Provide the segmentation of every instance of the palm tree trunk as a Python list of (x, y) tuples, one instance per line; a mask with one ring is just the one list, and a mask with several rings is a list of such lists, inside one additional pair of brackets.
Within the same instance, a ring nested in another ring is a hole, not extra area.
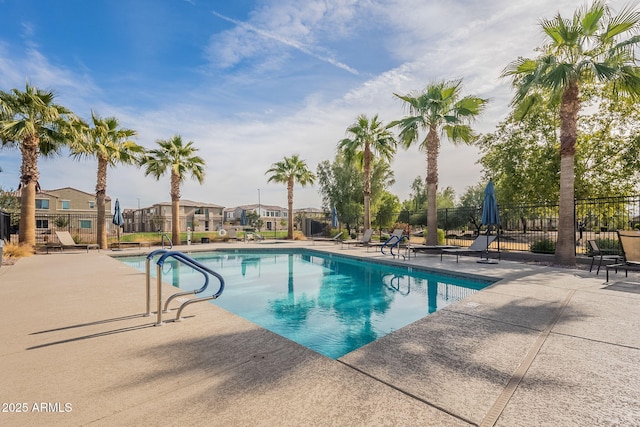
[(181, 245), (180, 232), (179, 204), (180, 198), (180, 181), (178, 175), (171, 171), (171, 189), (172, 211), (172, 241), (174, 245)]
[(371, 156), (372, 158), (370, 147), (368, 142), (365, 143), (364, 156), (364, 230), (367, 230), (371, 228), (371, 214), (370, 210), (371, 190)]
[(97, 215), (97, 243), (101, 249), (107, 249), (106, 215), (105, 206), (107, 175), (107, 161), (102, 157), (98, 157), (98, 165), (97, 176), (96, 193)]
[(427, 193), (427, 228), (426, 245), (438, 245), (437, 224), (437, 199), (438, 177), (438, 166), (437, 162), (439, 149), (439, 140), (436, 129), (432, 127), (429, 131), (426, 142), (427, 160), (427, 175), (426, 179)]
[(574, 184), (575, 178), (574, 163), (577, 135), (577, 120), (580, 107), (579, 94), (579, 88), (576, 82), (570, 82), (563, 93), (560, 111), (561, 128), (560, 133), (560, 155), (561, 159), (560, 180), (559, 209), (558, 234), (556, 247), (555, 260), (558, 264), (571, 266), (575, 265), (575, 229), (574, 206)]
[(21, 146), (22, 157), (21, 174), (21, 211), (19, 229), (19, 242), (31, 246), (35, 246), (35, 231), (36, 227), (35, 214), (35, 202), (36, 188), (39, 176), (38, 168), (37, 164), (39, 139), (36, 135), (25, 138)]
[(288, 197), (288, 227), (287, 238), (293, 240), (293, 198), (294, 180), (293, 175), (289, 180), (287, 185)]

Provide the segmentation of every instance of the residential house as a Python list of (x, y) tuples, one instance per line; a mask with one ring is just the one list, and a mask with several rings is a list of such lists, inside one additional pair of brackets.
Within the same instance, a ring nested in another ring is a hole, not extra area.
[[(166, 232), (171, 231), (172, 211), (172, 206), (171, 202), (161, 202), (148, 207), (137, 209), (124, 209), (123, 216), (125, 220), (124, 230), (127, 232), (146, 232), (159, 231)], [(179, 211), (181, 232), (186, 232), (188, 227), (193, 231), (211, 231), (215, 230), (221, 226), (223, 222), (223, 206), (208, 203), (185, 200), (180, 200), (180, 210)]]
[[(96, 195), (70, 187), (65, 187), (60, 189), (48, 190), (42, 190), (36, 193), (35, 199), (36, 217), (36, 235), (37, 241), (49, 241), (48, 237), (56, 230), (65, 230), (78, 237), (83, 241), (88, 242), (95, 241), (97, 216)], [(105, 196), (105, 212), (111, 212), (111, 197)]]
[(266, 231), (276, 231), (286, 229), (288, 224), (288, 210), (279, 206), (260, 204), (250, 204), (224, 209), (224, 224), (238, 226), (242, 226), (242, 212), (252, 212), (257, 213), (262, 221), (262, 225), (261, 230)]

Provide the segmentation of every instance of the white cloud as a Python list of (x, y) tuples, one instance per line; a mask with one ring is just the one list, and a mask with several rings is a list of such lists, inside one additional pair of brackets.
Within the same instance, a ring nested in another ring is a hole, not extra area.
[[(203, 73), (190, 91), (165, 94), (180, 101), (149, 110), (108, 99), (103, 87), (87, 70), (55, 65), (36, 47), (21, 55), (0, 40), (0, 78), (5, 86), (23, 88), (26, 75), (35, 84), (56, 89), (62, 103), (85, 117), (92, 108), (104, 116), (116, 115), (124, 126), (139, 130), (139, 143), (148, 147), (177, 133), (194, 142), (207, 162), (207, 177), (202, 186), (191, 180), (184, 182), (182, 198), (230, 206), (256, 202), (259, 188), (262, 203), (286, 206), (286, 188), (281, 184), (267, 184), (266, 169), (284, 157), (298, 152), (314, 172), (319, 161), (334, 159), (336, 145), (358, 114), (377, 115), (385, 122), (404, 116), (402, 103), (392, 93), (404, 94), (424, 87), (429, 81), (464, 78), (465, 92), (492, 99), (491, 104), (475, 126), (480, 132), (490, 132), (506, 114), (512, 94), (509, 80), (499, 78), (502, 68), (519, 56), (530, 56), (541, 39), (537, 25), (538, 17), (573, 11), (575, 3), (567, 0), (531, 2), (498, 0), (494, 2), (469, 0), (427, 5), (423, 0), (367, 1), (299, 1), (267, 2), (241, 19), (229, 16), (235, 27), (212, 36), (208, 52), (213, 61), (234, 69), (234, 73)], [(169, 200), (169, 177), (157, 182), (132, 166), (108, 170), (108, 195), (119, 198), (125, 208)], [(451, 185), (459, 195), (481, 179), (477, 148), (455, 146), (443, 140), (439, 163), (441, 189)], [(87, 192), (95, 187), (95, 164), (59, 158), (41, 162), (42, 184), (46, 189), (74, 185)], [(393, 163), (397, 183), (392, 190), (402, 199), (407, 199), (414, 177), (425, 176), (426, 158), (416, 147), (399, 150)], [(358, 48), (349, 42), (365, 29), (385, 36), (371, 41), (378, 56), (366, 59), (383, 70), (374, 74), (358, 65), (359, 76), (348, 72)], [(19, 167), (19, 152), (0, 149), (0, 186), (16, 187)], [(317, 186), (295, 189), (295, 207), (321, 206)], [(312, 63), (296, 70), (296, 76), (289, 75), (293, 56), (303, 53)], [(318, 65), (331, 64), (331, 75), (317, 74)], [(254, 67), (248, 70), (238, 64), (248, 64)]]

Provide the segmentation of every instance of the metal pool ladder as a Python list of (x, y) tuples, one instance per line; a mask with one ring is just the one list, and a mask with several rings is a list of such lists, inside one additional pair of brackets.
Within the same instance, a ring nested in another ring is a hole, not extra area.
[[(163, 325), (162, 316), (163, 311), (167, 313), (169, 304), (172, 300), (181, 296), (190, 295), (195, 295), (203, 292), (207, 289), (210, 275), (217, 278), (219, 282), (219, 289), (214, 294), (198, 298), (191, 299), (184, 302), (179, 306), (175, 320), (180, 322), (183, 309), (188, 305), (198, 302), (216, 299), (222, 294), (224, 287), (224, 280), (222, 276), (190, 257), (179, 251), (170, 251), (163, 249), (158, 249), (148, 254), (146, 258), (146, 311), (145, 316), (150, 316), (151, 294), (151, 269), (150, 265), (153, 258), (158, 255), (161, 257), (156, 261), (157, 269), (156, 273), (157, 281), (157, 321), (154, 326)], [(204, 278), (204, 283), (202, 287), (196, 290), (176, 293), (168, 297), (163, 308), (162, 305), (162, 273), (164, 263), (168, 258), (172, 258), (181, 263), (192, 268), (202, 274)]]

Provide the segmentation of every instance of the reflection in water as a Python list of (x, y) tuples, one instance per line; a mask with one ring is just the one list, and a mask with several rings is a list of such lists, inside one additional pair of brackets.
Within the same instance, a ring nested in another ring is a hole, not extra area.
[(286, 298), (280, 298), (275, 300), (269, 301), (270, 308), (276, 317), (283, 320), (292, 328), (297, 329), (304, 326), (304, 322), (307, 318), (309, 311), (314, 308), (316, 304), (315, 299), (310, 299), (307, 295), (303, 294), (296, 296), (294, 289), (294, 254), (287, 254), (288, 267), (287, 282), (287, 289)]
[[(292, 253), (270, 251), (266, 253), (217, 253), (195, 254), (194, 258), (223, 276), (226, 286), (222, 296), (213, 303), (248, 320), (332, 358), (337, 358), (467, 296), (488, 285), (480, 282), (416, 271), (348, 259), (335, 256), (322, 256), (315, 253)], [(171, 271), (174, 283), (179, 283), (183, 290), (198, 289), (203, 277), (184, 265), (181, 269), (174, 265)], [(144, 263), (134, 259), (130, 265), (137, 266), (144, 271)]]

